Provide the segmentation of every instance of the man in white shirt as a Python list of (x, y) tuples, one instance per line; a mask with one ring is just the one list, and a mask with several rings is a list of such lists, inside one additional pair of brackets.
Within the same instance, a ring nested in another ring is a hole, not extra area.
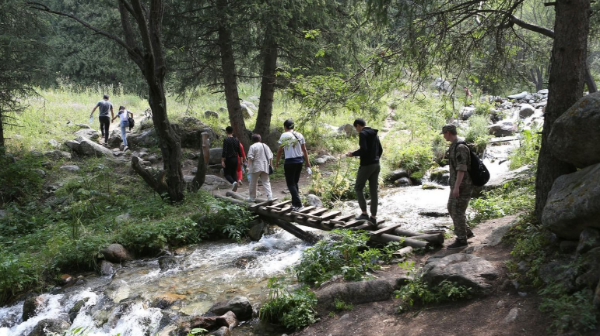
[(302, 134), (294, 131), (294, 124), (293, 120), (289, 119), (284, 122), (284, 129), (285, 131), (281, 136), (278, 142), (280, 146), (277, 152), (276, 158), (275, 169), (278, 167), (280, 158), (282, 153), (285, 153), (284, 171), (285, 173), (286, 183), (292, 197), (292, 211), (299, 211), (302, 207), (302, 203), (300, 197), (298, 184), (302, 168), (304, 162), (305, 162), (308, 170), (311, 166), (309, 160), (304, 138)]

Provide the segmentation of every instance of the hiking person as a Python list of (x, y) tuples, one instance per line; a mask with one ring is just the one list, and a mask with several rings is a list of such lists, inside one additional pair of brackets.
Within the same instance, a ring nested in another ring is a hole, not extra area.
[(241, 155), (239, 157), (238, 155), (237, 175), (237, 180), (238, 186), (242, 186), (243, 175), (244, 171), (243, 172), (242, 166), (246, 166), (247, 161), (247, 157), (242, 143), (240, 141), (240, 151)]
[(273, 154), (269, 147), (261, 142), (261, 136), (258, 134), (252, 134), (252, 140), (253, 144), (249, 148), (247, 157), (248, 161), (248, 170), (250, 178), (249, 181), (249, 196), (248, 201), (255, 201), (256, 197), (256, 191), (259, 177), (261, 179), (263, 187), (265, 188), (268, 200), (272, 200), (272, 193), (269, 174), (269, 168), (272, 164)]
[[(94, 113), (97, 108), (99, 108), (99, 120), (102, 137), (104, 138), (104, 143), (107, 144), (109, 135), (109, 129), (111, 121), (111, 118), (114, 119), (113, 105), (109, 102), (109, 95), (105, 94), (103, 97), (103, 100), (99, 101), (93, 109), (90, 115), (90, 119), (92, 119)], [(109, 117), (109, 112), (110, 110), (111, 117)]]
[(454, 231), (456, 235), (456, 240), (446, 249), (457, 249), (465, 247), (468, 245), (467, 239), (474, 235), (466, 223), (466, 211), (471, 197), (471, 193), (473, 185), (469, 171), (471, 164), (471, 159), (470, 150), (466, 144), (458, 142), (463, 141), (457, 135), (456, 125), (448, 124), (442, 127), (441, 135), (443, 134), (444, 139), (451, 142), (449, 147), (448, 156), (448, 161), (450, 169), (450, 193), (447, 208), (454, 224)]
[(125, 106), (120, 106), (117, 116), (112, 118), (111, 122), (115, 122), (114, 121), (118, 116), (120, 119), (120, 124), (121, 134), (124, 146), (123, 151), (127, 151), (128, 147), (126, 136), (126, 130), (129, 126), (129, 120), (130, 116), (134, 116), (133, 115), (130, 111), (126, 110)]
[(240, 144), (238, 140), (233, 135), (233, 128), (227, 125), (226, 130), (227, 135), (223, 142), (221, 163), (224, 170), (224, 176), (226, 180), (232, 183), (232, 191), (236, 192), (238, 187), (237, 178), (237, 173), (238, 159), (240, 155)]
[[(378, 179), (380, 171), (380, 166), (379, 161), (383, 151), (378, 135), (378, 130), (367, 126), (363, 119), (359, 118), (354, 121), (353, 125), (359, 134), (359, 149), (353, 152), (348, 152), (345, 156), (352, 157), (360, 157), (360, 166), (356, 178), (355, 189), (361, 213), (355, 220), (366, 220), (375, 225), (377, 224), (378, 190)], [(369, 192), (371, 200), (370, 207), (371, 215), (368, 214), (366, 200), (363, 191), (367, 181), (369, 181)]]
[(292, 199), (292, 211), (299, 211), (302, 207), (302, 203), (300, 197), (298, 184), (304, 161), (306, 164), (308, 173), (311, 174), (309, 159), (305, 144), (305, 140), (302, 134), (294, 131), (294, 123), (292, 119), (287, 119), (283, 124), (285, 132), (282, 134), (278, 142), (280, 146), (277, 152), (275, 167), (277, 170), (282, 152), (285, 153), (284, 170), (287, 186), (290, 192)]

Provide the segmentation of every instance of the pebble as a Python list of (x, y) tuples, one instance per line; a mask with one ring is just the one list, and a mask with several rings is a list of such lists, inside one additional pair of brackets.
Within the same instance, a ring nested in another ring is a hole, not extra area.
[(519, 309), (515, 307), (516, 308), (512, 308), (505, 318), (503, 322), (504, 324), (508, 324), (513, 322), (517, 319), (518, 315)]
[(527, 293), (525, 292), (518, 292), (518, 295), (522, 297), (526, 297), (527, 295)]
[(502, 300), (498, 301), (496, 307), (497, 309), (504, 308), (505, 303), (503, 302), (505, 301)]

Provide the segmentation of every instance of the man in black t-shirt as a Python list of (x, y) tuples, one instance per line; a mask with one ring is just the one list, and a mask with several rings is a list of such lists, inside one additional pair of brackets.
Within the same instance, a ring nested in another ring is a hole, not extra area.
[(233, 135), (233, 129), (231, 126), (227, 126), (226, 129), (227, 137), (223, 140), (222, 156), (221, 163), (224, 170), (224, 176), (232, 185), (232, 191), (237, 191), (238, 184), (237, 183), (237, 176), (238, 158), (241, 154), (240, 153), (240, 144), (238, 140)]

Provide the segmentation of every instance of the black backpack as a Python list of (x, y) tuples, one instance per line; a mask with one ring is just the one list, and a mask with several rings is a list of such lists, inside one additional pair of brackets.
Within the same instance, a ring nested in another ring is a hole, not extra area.
[(135, 122), (133, 118), (129, 117), (128, 118), (128, 123), (130, 128), (133, 128), (135, 126)]
[(473, 185), (478, 186), (483, 186), (488, 182), (490, 178), (490, 174), (488, 170), (481, 160), (467, 144), (463, 141), (459, 141), (456, 145), (463, 144), (468, 146), (470, 152), (471, 162), (469, 172)]

